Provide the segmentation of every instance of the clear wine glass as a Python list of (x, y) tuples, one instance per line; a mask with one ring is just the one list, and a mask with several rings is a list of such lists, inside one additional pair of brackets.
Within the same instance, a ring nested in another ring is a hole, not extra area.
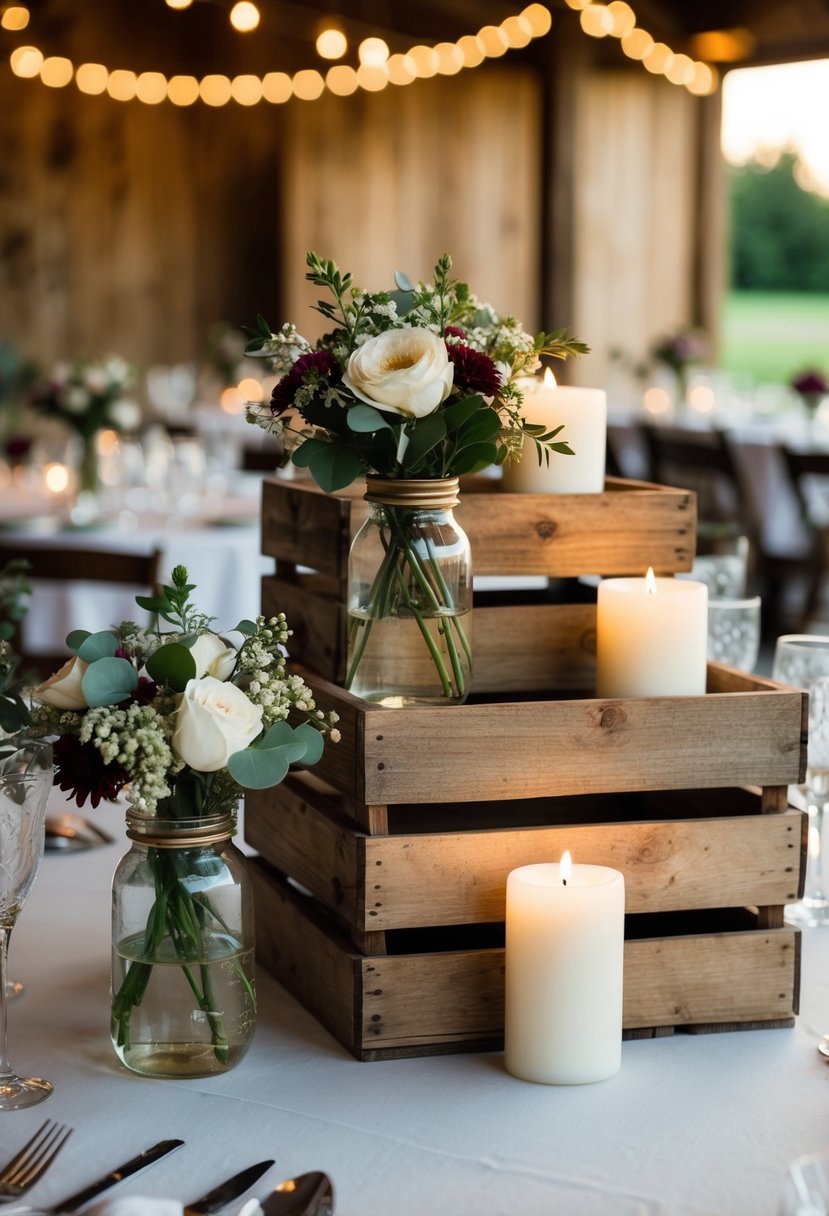
[(787, 922), (802, 926), (829, 925), (829, 905), (823, 877), (824, 830), (826, 805), (829, 798), (829, 637), (814, 635), (783, 635), (776, 640), (772, 674), (775, 680), (809, 692), (809, 720), (806, 783), (798, 788), (796, 801), (804, 803), (809, 819), (806, 887), (804, 897), (799, 903), (787, 906), (785, 916)]
[(761, 597), (755, 596), (744, 598), (708, 598), (708, 636), (707, 651), (708, 659), (747, 673), (753, 672), (758, 660), (761, 637)]
[(43, 849), (45, 812), (53, 777), (51, 745), (40, 741), (9, 743), (0, 749), (0, 1111), (27, 1107), (45, 1099), (54, 1089), (49, 1082), (39, 1078), (20, 1078), (11, 1068), (7, 1052), (6, 991), (8, 946), (11, 932), (36, 875)]

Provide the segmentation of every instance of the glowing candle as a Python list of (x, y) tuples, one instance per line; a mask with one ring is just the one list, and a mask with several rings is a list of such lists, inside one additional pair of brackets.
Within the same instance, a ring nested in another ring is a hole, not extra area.
[(656, 578), (650, 568), (645, 578), (616, 578), (603, 580), (598, 587), (596, 649), (597, 697), (632, 697), (674, 695), (700, 695), (705, 693), (707, 668), (707, 616), (708, 592), (705, 584), (682, 579)]
[(618, 870), (592, 865), (573, 865), (567, 851), (559, 863), (527, 865), (508, 874), (506, 899), (505, 1064), (508, 1071), (521, 1079), (549, 1084), (581, 1084), (608, 1079), (621, 1067), (624, 939), (624, 877)]
[(507, 462), (503, 470), (503, 490), (513, 493), (597, 493), (603, 491), (605, 475), (607, 417), (606, 396), (604, 390), (567, 386), (558, 386), (551, 371), (546, 369), (543, 381), (534, 380), (522, 385), (525, 394), (521, 412), (528, 423), (543, 425), (550, 431), (563, 424), (564, 429), (556, 436), (556, 441), (567, 441), (575, 454), (570, 456), (550, 453), (549, 464), (543, 456), (539, 465), (537, 445), (531, 440), (525, 439), (520, 460)]

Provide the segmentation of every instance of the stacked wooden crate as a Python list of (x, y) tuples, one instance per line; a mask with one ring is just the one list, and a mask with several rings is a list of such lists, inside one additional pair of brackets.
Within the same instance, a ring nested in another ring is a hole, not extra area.
[[(473, 626), (474, 687), (467, 705), (387, 710), (344, 691), (347, 549), (368, 508), (359, 493), (325, 496), (310, 483), (269, 481), (263, 489), (263, 548), (276, 559), (276, 574), (263, 581), (263, 611), (285, 611), (294, 630), (290, 648), (323, 708), (338, 710), (342, 738), (313, 770), (246, 799), (246, 839), (260, 854), (255, 870), (259, 959), (360, 1059), (497, 1047), (503, 1032), (503, 920), (506, 874), (517, 865), (556, 859), (568, 848), (576, 861), (610, 865), (625, 872), (627, 897), (624, 1025), (628, 1034), (663, 1034), (677, 1027), (700, 1029), (790, 1024), (798, 1006), (799, 934), (783, 922), (783, 905), (802, 895), (805, 864), (805, 820), (787, 804), (787, 785), (803, 779), (806, 697), (798, 691), (710, 663), (706, 696), (600, 700), (595, 697), (595, 603), (553, 602), (549, 588), (476, 601)], [(571, 591), (578, 574), (641, 574), (648, 565), (664, 573), (690, 569), (695, 543), (695, 504), (686, 491), (610, 479), (603, 495), (503, 495), (485, 481), (465, 487), (457, 516), (471, 538), (475, 574), (565, 580), (557, 590)]]

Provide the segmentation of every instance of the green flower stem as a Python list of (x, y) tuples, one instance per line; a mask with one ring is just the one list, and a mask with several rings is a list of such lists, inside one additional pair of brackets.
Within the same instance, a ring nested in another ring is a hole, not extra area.
[[(454, 655), (453, 666), (457, 660), (457, 654), (451, 634), (452, 626), (456, 629), (467, 659), (470, 674), (472, 670), (472, 654), (470, 645), (461, 621), (458, 616), (454, 613), (455, 603), (436, 556), (431, 538), (427, 536), (425, 542), (429, 557), (430, 565), (444, 601), (451, 614), (445, 637), (450, 656)], [(458, 681), (460, 689), (464, 683), (462, 673)]]
[(452, 691), (451, 683), (444, 663), (437, 646), (429, 631), (422, 614), (412, 600), (405, 580), (400, 569), (395, 569), (403, 596), (407, 607), (415, 618), (434, 661), (442, 686), (445, 696), (452, 696)]

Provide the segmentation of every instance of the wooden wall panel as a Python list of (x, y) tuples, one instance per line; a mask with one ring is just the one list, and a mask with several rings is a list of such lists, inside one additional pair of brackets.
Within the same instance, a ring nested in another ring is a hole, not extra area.
[[(286, 135), (285, 158), (286, 203), (284, 260), (286, 313), (309, 338), (322, 331), (309, 307), (318, 294), (303, 282), (305, 252), (312, 248), (353, 272), (357, 283), (375, 289), (392, 285), (393, 270), (404, 269), (413, 279), (428, 279), (438, 255), (451, 252), (456, 276), (468, 280), (479, 297), (521, 318), (529, 328), (541, 328), (538, 305), (541, 268), (539, 260), (541, 100), (539, 79), (526, 69), (492, 68), (340, 100), (328, 97), (293, 110)], [(566, 322), (546, 317), (548, 327)]]

